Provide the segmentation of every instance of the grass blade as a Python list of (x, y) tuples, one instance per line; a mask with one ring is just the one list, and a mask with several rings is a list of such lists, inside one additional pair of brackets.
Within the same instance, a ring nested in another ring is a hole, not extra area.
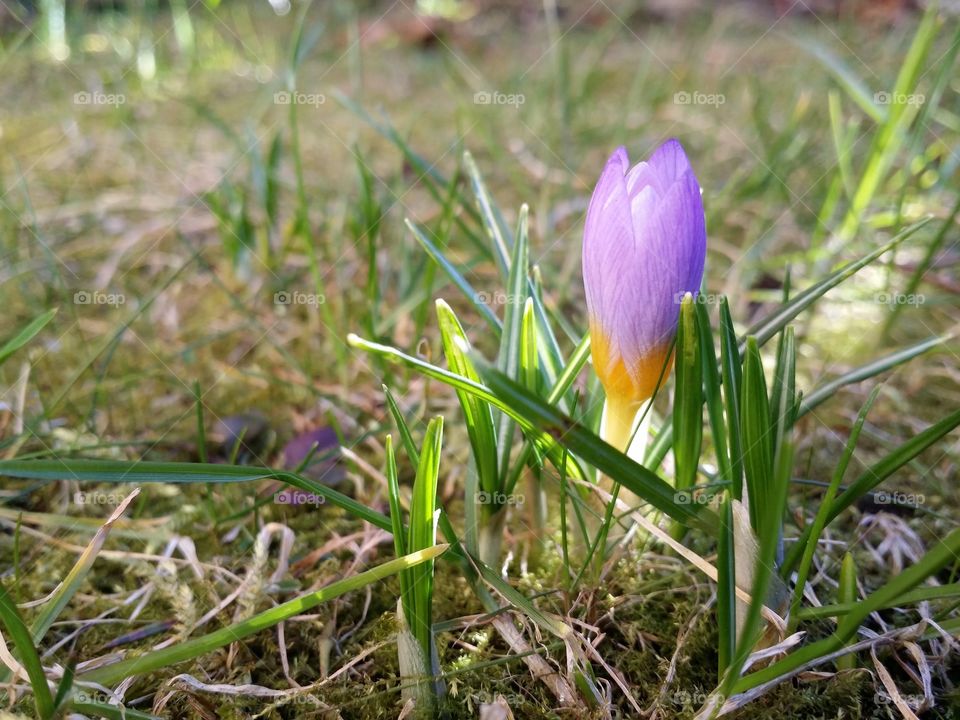
[(539, 380), (537, 344), (537, 323), (533, 307), (533, 302), (531, 298), (527, 298), (523, 309), (520, 334), (519, 361), (519, 379), (526, 388), (535, 394), (539, 394)]
[(776, 573), (774, 568), (779, 539), (778, 535), (786, 500), (793, 461), (793, 443), (786, 439), (776, 459), (775, 475), (771, 480), (772, 489), (767, 498), (758, 535), (759, 553), (756, 564), (754, 581), (751, 591), (752, 598), (741, 635), (737, 640), (737, 649), (722, 685), (722, 694), (728, 698), (745, 663), (756, 642), (760, 627), (764, 601)]
[[(838, 584), (838, 592), (837, 596), (840, 603), (855, 603), (858, 597), (857, 580), (857, 570), (853, 556), (850, 552), (846, 552), (842, 560)], [(856, 656), (851, 654), (837, 659), (837, 668), (841, 670), (853, 669), (856, 665)]]
[[(457, 388), (457, 395), (462, 409), (481, 490), (488, 493), (495, 493), (500, 490), (498, 469), (497, 438), (490, 406), (481, 398)], [(470, 346), (462, 327), (451, 308), (443, 300), (437, 300), (436, 307), (442, 342), (447, 363), (451, 370), (458, 375), (478, 383), (479, 377), (468, 354)]]
[(911, 438), (894, 451), (872, 466), (849, 485), (845, 491), (832, 503), (828, 519), (828, 523), (870, 490), (954, 429), (960, 425), (960, 409)]
[(0, 460), (0, 476), (42, 480), (69, 480), (106, 483), (184, 483), (193, 484), (243, 482), (274, 479), (282, 481), (296, 488), (322, 496), (329, 502), (357, 517), (387, 531), (392, 529), (390, 518), (325, 485), (294, 473), (270, 469), (226, 464), (176, 463), (139, 461), (133, 462), (85, 459)]
[(572, 629), (560, 620), (548, 615), (537, 608), (532, 601), (502, 578), (499, 574), (483, 563), (477, 560), (476, 564), (481, 578), (517, 609), (521, 611), (541, 629), (562, 640), (570, 638), (573, 633)]
[(736, 653), (736, 579), (731, 498), (729, 492), (724, 492), (720, 510), (720, 518), (717, 567), (718, 572), (717, 589), (718, 657), (718, 677), (722, 678)]
[(44, 720), (52, 717), (54, 712), (53, 698), (36, 648), (32, 640), (31, 634), (21, 617), (15, 605), (7, 593), (5, 587), (0, 582), (0, 619), (8, 635), (14, 643), (19, 660), (27, 674), (33, 691), (35, 705), (38, 717)]
[(492, 244), (493, 255), (505, 281), (509, 277), (511, 252), (507, 239), (509, 235), (509, 229), (502, 215), (497, 207), (493, 202), (477, 166), (470, 153), (464, 152), (464, 163), (479, 209), (482, 218)]
[[(676, 384), (673, 415), (675, 472), (675, 487), (678, 492), (686, 491), (695, 485), (701, 451), (703, 420), (702, 361), (699, 343), (699, 331), (696, 311), (692, 297), (688, 294), (683, 300), (680, 311), (675, 354), (676, 360)], [(675, 534), (682, 533), (682, 528), (674, 528)]]
[(721, 365), (717, 360), (713, 334), (705, 303), (696, 303), (700, 353), (700, 361), (703, 384), (703, 393), (706, 404), (720, 477), (725, 483), (732, 484), (732, 474), (727, 436), (727, 428), (724, 417), (724, 406), (722, 398)]
[(798, 417), (804, 415), (817, 407), (835, 394), (840, 389), (848, 385), (863, 381), (900, 365), (948, 341), (950, 336), (938, 336), (929, 338), (863, 365), (832, 380), (818, 387), (808, 395), (804, 397), (798, 409)]
[(778, 448), (782, 437), (793, 426), (796, 412), (796, 390), (795, 386), (796, 352), (794, 333), (792, 326), (788, 326), (781, 334), (777, 350), (777, 360), (773, 378), (770, 407), (771, 417), (771, 427), (774, 438), (774, 451)]
[(760, 533), (763, 525), (763, 519), (769, 510), (768, 504), (772, 489), (774, 438), (770, 424), (770, 411), (762, 362), (756, 340), (750, 336), (747, 341), (746, 355), (744, 360), (740, 402), (740, 429), (743, 446), (743, 463), (748, 493), (751, 524), (755, 532)]
[(40, 315), (18, 331), (17, 333), (0, 347), (0, 365), (16, 351), (28, 343), (50, 322), (57, 312), (56, 307)]
[(68, 708), (86, 716), (105, 718), (109, 720), (163, 720), (158, 716), (121, 706), (92, 702), (68, 702)]
[[(434, 546), (436, 539), (437, 516), (436, 498), (443, 430), (443, 417), (432, 418), (428, 425), (412, 493), (409, 528), (409, 539), (406, 547), (412, 551), (422, 551)], [(414, 608), (413, 619), (410, 629), (420, 645), (425, 658), (432, 658), (432, 608), (434, 564), (431, 559), (405, 571)]]
[(727, 299), (723, 297), (720, 304), (721, 363), (723, 391), (726, 415), (726, 425), (730, 432), (730, 462), (732, 479), (731, 488), (733, 499), (742, 500), (743, 475), (742, 442), (740, 428), (740, 397), (742, 382), (742, 369), (737, 339)]
[[(496, 366), (509, 377), (520, 380), (520, 349), (523, 324), (523, 309), (527, 299), (528, 269), (529, 262), (528, 255), (527, 206), (523, 205), (521, 209), (512, 253), (503, 323), (503, 328)], [(499, 444), (499, 469), (500, 475), (499, 488), (506, 486), (506, 476), (509, 470), (514, 431), (514, 421), (506, 413), (500, 413), (496, 437)]]
[(395, 422), (405, 450), (412, 465), (415, 471), (419, 464), (419, 452), (414, 441), (408, 425), (395, 398), (389, 388), (384, 384), (382, 388), (384, 392), (388, 409)]
[[(392, 436), (387, 435), (385, 445), (386, 465), (385, 469), (395, 554), (399, 557), (403, 557), (408, 552), (406, 535), (404, 531), (402, 510), (400, 500), (398, 474), (395, 454), (393, 449)], [(414, 603), (409, 584), (409, 579), (406, 572), (401, 572), (399, 576), (402, 605), (408, 626), (413, 622), (412, 616)]]
[(459, 271), (434, 244), (416, 224), (407, 219), (406, 224), (415, 237), (428, 254), (444, 271), (455, 285), (487, 322), (498, 337), (502, 331), (501, 321), (487, 304), (481, 301), (482, 295), (475, 290)]
[[(944, 585), (937, 585), (920, 587), (907, 592), (892, 600), (882, 608), (902, 607), (921, 602), (942, 599), (952, 599), (960, 596), (960, 583), (952, 583)], [(858, 601), (853, 601), (827, 605), (802, 608), (799, 612), (800, 620), (828, 618), (846, 615), (857, 608)]]
[(797, 44), (818, 61), (832, 74), (851, 99), (873, 120), (877, 123), (883, 122), (886, 117), (885, 109), (874, 102), (874, 94), (850, 68), (838, 56), (825, 46), (811, 39), (806, 38), (801, 40), (794, 40)]
[(781, 331), (792, 320), (830, 290), (839, 285), (903, 242), (929, 223), (932, 218), (925, 218), (905, 228), (885, 244), (857, 260), (848, 263), (819, 282), (800, 293), (796, 294), (790, 302), (786, 303), (749, 329), (746, 334), (756, 337), (758, 345), (762, 346)]
[(137, 487), (122, 501), (98, 530), (93, 538), (81, 554), (77, 561), (57, 588), (53, 595), (43, 606), (31, 626), (31, 635), (35, 643), (40, 643), (53, 623), (73, 596), (79, 589), (93, 565), (114, 524), (123, 514), (132, 501), (136, 498), (140, 491)]

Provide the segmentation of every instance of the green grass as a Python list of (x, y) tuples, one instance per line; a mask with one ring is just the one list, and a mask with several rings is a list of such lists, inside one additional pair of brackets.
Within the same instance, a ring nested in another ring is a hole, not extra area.
[[(891, 706), (867, 650), (833, 658), (868, 636), (920, 622), (919, 604), (947, 632), (960, 633), (958, 577), (956, 254), (960, 120), (954, 79), (960, 24), (934, 10), (883, 29), (845, 17), (775, 18), (734, 6), (668, 23), (620, 2), (518, 15), (478, 2), (476, 16), (426, 25), (405, 6), (300, 3), (280, 17), (266, 3), (238, 1), (91, 13), (68, 7), (63, 35), (55, 1), (26, 29), (0, 24), (0, 500), (0, 633), (25, 672), (9, 690), (10, 669), (0, 666), (4, 706), (24, 717), (119, 715), (98, 687), (134, 678), (123, 699), (133, 717), (188, 717), (201, 706), (224, 717), (396, 716), (412, 694), (396, 646), (405, 624), (422, 652), (433, 710), (467, 718), (501, 694), (517, 717), (602, 716), (658, 708), (660, 717), (691, 718), (702, 706), (749, 700), (735, 717), (886, 717)], [(598, 439), (602, 392), (591, 370), (579, 260), (583, 210), (605, 157), (620, 143), (641, 158), (669, 135), (682, 139), (704, 189), (709, 251), (702, 301), (685, 306), (676, 363), (651, 409), (654, 434), (642, 467)], [(766, 622), (753, 602), (738, 636), (735, 581), (745, 562), (757, 570), (745, 592), (765, 599), (805, 636), (797, 648), (739, 674)], [(352, 454), (339, 462), (347, 481), (333, 487), (306, 466), (281, 468), (284, 443), (317, 425), (331, 426)], [(628, 510), (588, 489), (598, 474), (615, 479), (665, 531), (666, 540), (641, 533), (620, 549), (610, 525)], [(953, 717), (955, 652), (925, 626), (916, 645), (933, 666), (931, 717)], [(217, 442), (219, 421), (256, 410), (269, 429), (238, 448)], [(733, 503), (747, 493), (758, 558), (740, 556)], [(905, 697), (923, 695), (904, 670), (882, 643), (875, 647)], [(718, 569), (716, 584), (667, 543), (670, 537)], [(273, 501), (285, 485), (324, 500), (298, 507)], [(820, 682), (776, 682), (807, 668), (834, 674)], [(181, 672), (236, 694), (166, 681)], [(141, 489), (122, 517), (103, 523), (135, 486)], [(84, 663), (120, 650), (125, 658), (96, 668)], [(914, 500), (892, 514), (884, 496)], [(819, 599), (816, 607), (793, 582), (798, 576)]]

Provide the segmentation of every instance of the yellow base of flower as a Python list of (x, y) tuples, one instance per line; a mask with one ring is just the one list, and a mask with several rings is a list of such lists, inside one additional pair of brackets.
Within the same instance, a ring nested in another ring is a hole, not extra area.
[[(591, 350), (595, 370), (606, 392), (608, 405), (616, 405), (616, 416), (630, 417), (631, 422), (641, 404), (652, 396), (661, 377), (668, 377), (673, 361), (670, 343), (662, 346), (640, 359), (635, 376), (629, 373), (621, 357), (611, 364), (610, 360), (609, 345), (604, 333), (591, 328)], [(618, 449), (625, 450), (625, 446)]]
[(640, 404), (629, 401), (625, 402), (619, 398), (608, 395), (604, 408), (604, 414), (602, 426), (602, 437), (604, 441), (623, 452), (627, 452), (633, 432), (633, 427)]

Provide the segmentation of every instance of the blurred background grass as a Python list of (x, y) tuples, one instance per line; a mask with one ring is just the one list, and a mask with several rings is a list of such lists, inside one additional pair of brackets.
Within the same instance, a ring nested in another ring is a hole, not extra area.
[[(246, 405), (281, 379), (313, 389), (285, 387), (295, 405), (311, 404), (318, 393), (342, 401), (344, 389), (322, 387), (345, 377), (343, 338), (363, 315), (366, 242), (355, 243), (349, 229), (360, 194), (356, 159), (373, 174), (372, 190), (385, 214), (377, 238), (379, 293), (388, 300), (379, 330), (408, 348), (418, 340), (394, 308), (412, 304), (425, 260), (401, 224), (404, 216), (435, 225), (441, 209), (400, 154), (341, 101), (346, 96), (392, 127), (434, 170), (453, 177), (463, 148), (472, 151), (504, 208), (531, 203), (535, 258), (547, 276), (547, 293), (575, 327), (582, 327), (578, 255), (582, 210), (603, 159), (617, 143), (642, 156), (665, 137), (678, 136), (689, 149), (704, 187), (711, 242), (707, 290), (733, 294), (742, 305), (777, 298), (789, 263), (796, 282), (875, 243), (877, 235), (926, 213), (946, 215), (956, 192), (956, 79), (908, 152), (902, 152), (856, 238), (839, 247), (823, 240), (843, 216), (817, 221), (838, 165), (828, 114), (828, 94), (838, 83), (798, 40), (826, 47), (874, 93), (889, 92), (918, 19), (906, 9), (889, 15), (811, 10), (780, 16), (762, 3), (652, 11), (644, 3), (570, 5), (545, 18), (539, 7), (520, 4), (324, 4), (278, 16), (267, 2), (195, 3), (186, 31), (176, 3), (74, 4), (67, 11), (65, 61), (40, 13), (21, 29), (9, 18), (2, 57), (3, 304), (13, 327), (40, 307), (61, 306), (53, 343), (33, 371), (40, 395), (55, 394), (103, 338), (140, 311), (109, 354), (102, 353), (65, 399), (72, 416), (113, 432), (168, 428), (189, 401), (192, 381), (211, 387), (210, 406)], [(834, 306), (807, 345), (812, 375), (827, 374), (873, 345), (891, 306), (874, 302), (876, 293), (900, 289), (923, 252), (914, 247)], [(941, 252), (924, 288), (924, 305), (893, 329), (895, 342), (918, 338), (950, 326), (955, 286), (952, 252)], [(277, 98), (290, 87), (290, 44), (298, 28), (305, 32), (304, 59), (298, 70), (300, 150), (310, 227), (295, 228), (297, 193), (288, 110)], [(852, 140), (841, 164), (858, 171), (869, 151), (874, 125), (840, 90), (841, 122)], [(277, 307), (272, 295), (282, 289), (323, 295), (328, 308)], [(932, 84), (954, 37), (943, 31), (922, 70), (920, 86)], [(123, 306), (77, 306), (77, 291), (123, 294)], [(179, 268), (184, 268), (149, 308), (140, 308)], [(242, 249), (244, 242), (256, 248), (269, 233), (269, 257)], [(264, 228), (267, 203), (276, 204), (274, 229)], [(468, 257), (472, 247), (454, 235), (450, 244)], [(484, 92), (507, 104), (477, 104)], [(312, 252), (321, 266), (320, 276), (308, 272)], [(427, 6), (448, 11), (445, 18), (422, 13)], [(268, 155), (275, 139), (280, 147), (272, 167)]]

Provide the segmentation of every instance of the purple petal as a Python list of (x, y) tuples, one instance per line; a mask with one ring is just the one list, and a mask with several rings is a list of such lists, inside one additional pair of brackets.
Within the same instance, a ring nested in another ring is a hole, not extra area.
[(621, 169), (620, 173), (621, 177), (625, 176), (630, 169), (629, 158), (626, 148), (623, 146), (619, 146), (608, 161), (608, 164), (614, 160), (618, 161)]
[(636, 262), (641, 274), (638, 282), (643, 288), (643, 296), (637, 301), (649, 309), (644, 313), (638, 313), (634, 342), (640, 354), (650, 351), (670, 341), (675, 331), (679, 308), (679, 299), (687, 292), (697, 293), (702, 277), (706, 246), (704, 219), (699, 187), (692, 173), (688, 173), (670, 188), (658, 207), (655, 218), (634, 218), (634, 223), (643, 222), (647, 228), (644, 234), (646, 242), (639, 250)]
[(618, 259), (631, 252), (634, 244), (633, 225), (624, 177), (629, 162), (624, 148), (618, 148), (607, 162), (596, 186), (587, 210), (582, 257), (584, 280), (588, 310), (591, 317), (600, 318), (605, 314), (606, 303), (604, 298), (616, 284), (616, 268), (619, 263)]
[(653, 187), (659, 192), (661, 188), (661, 184), (657, 174), (657, 170), (647, 162), (640, 162), (631, 169), (627, 175), (627, 186), (628, 194), (632, 197), (647, 187)]
[(693, 172), (682, 146), (678, 140), (671, 138), (658, 147), (648, 160), (649, 165), (653, 167), (665, 188), (670, 186), (688, 172)]

